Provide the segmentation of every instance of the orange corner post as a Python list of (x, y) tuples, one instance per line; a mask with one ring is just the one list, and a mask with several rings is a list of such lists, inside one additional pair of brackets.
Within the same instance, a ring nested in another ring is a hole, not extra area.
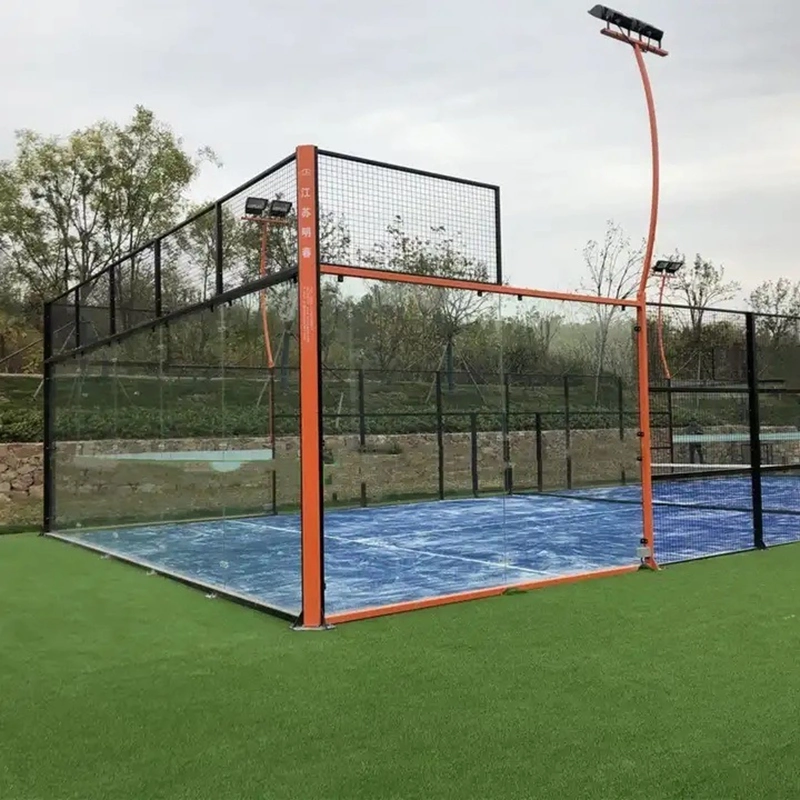
[(317, 148), (304, 144), (296, 149), (297, 188), (298, 282), (298, 309), (300, 364), (300, 447), (301, 469), (301, 559), (302, 609), (298, 629), (323, 629), (325, 625), (323, 567), (323, 507), (322, 484), (321, 367), (319, 344), (320, 326), (319, 282)]

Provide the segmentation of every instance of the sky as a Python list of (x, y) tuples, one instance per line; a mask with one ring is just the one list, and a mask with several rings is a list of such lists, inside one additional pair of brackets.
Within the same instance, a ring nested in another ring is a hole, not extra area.
[[(29, 0), (0, 6), (0, 68), (4, 77), (0, 118), (0, 159), (13, 157), (15, 129), (31, 128), (47, 134), (65, 134), (103, 118), (124, 122), (138, 103), (150, 108), (194, 149), (208, 145), (218, 154), (223, 166), (206, 168), (192, 192), (200, 200), (222, 195), (303, 143), (498, 184), (502, 190), (504, 263), (510, 283), (540, 289), (575, 290), (584, 282), (583, 247), (589, 239), (602, 239), (609, 218), (620, 224), (635, 241), (647, 233), (650, 187), (650, 145), (641, 84), (631, 50), (598, 34), (601, 23), (587, 15), (590, 0), (402, 0), (293, 0), (289, 3), (236, 0)], [(761, 281), (785, 276), (800, 280), (794, 229), (800, 216), (800, 58), (796, 46), (800, 6), (795, 0), (624, 0), (619, 9), (663, 29), (669, 58), (648, 58), (658, 111), (662, 161), (662, 199), (657, 253), (699, 254), (725, 267), (726, 277), (741, 282), (743, 295)]]

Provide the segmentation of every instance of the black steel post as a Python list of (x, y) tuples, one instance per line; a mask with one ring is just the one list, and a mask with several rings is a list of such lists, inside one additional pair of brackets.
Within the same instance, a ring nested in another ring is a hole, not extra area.
[(161, 240), (157, 239), (154, 243), (154, 272), (155, 316), (158, 320), (162, 315), (162, 275), (161, 252)]
[(760, 411), (758, 385), (756, 330), (755, 316), (752, 312), (747, 312), (746, 317), (747, 378), (749, 409), (749, 432), (752, 504), (754, 547), (763, 550), (766, 546), (764, 541), (763, 528), (762, 465), (760, 430)]
[(536, 459), (537, 489), (541, 493), (543, 490), (544, 477), (543, 462), (543, 444), (542, 421), (542, 415), (538, 411), (535, 415), (535, 455)]
[(567, 486), (568, 490), (572, 488), (572, 466), (571, 443), (571, 426), (570, 405), (569, 376), (565, 375), (563, 381), (564, 387), (565, 431), (566, 474)]
[(622, 378), (618, 378), (617, 385), (618, 417), (619, 436), (620, 441), (624, 441), (625, 437), (624, 399), (624, 386)]
[(358, 369), (358, 406), (359, 428), (359, 441), (362, 451), (366, 444), (366, 428), (365, 405), (365, 382), (363, 369)]
[(511, 456), (509, 432), (510, 414), (510, 387), (507, 373), (504, 377), (504, 406), (502, 418), (502, 443), (504, 466), (504, 490), (509, 495), (513, 493), (513, 470), (511, 462)]
[(51, 303), (45, 303), (43, 321), (43, 483), (43, 501), (42, 532), (48, 532), (53, 530), (55, 520), (54, 465), (54, 376), (54, 367), (50, 362), (53, 352), (53, 331), (52, 308)]
[(502, 253), (501, 224), (500, 190), (497, 186), (494, 191), (495, 193), (495, 221), (496, 253), (496, 273), (495, 278), (498, 285), (503, 284)]
[(116, 280), (116, 267), (112, 266), (109, 270), (108, 275), (108, 293), (109, 315), (109, 336), (115, 335), (117, 331), (116, 316), (116, 301), (117, 297)]
[(78, 348), (81, 346), (81, 327), (82, 321), (81, 317), (80, 296), (80, 289), (75, 287), (74, 294), (74, 298), (73, 302), (74, 308), (74, 325), (75, 331), (74, 335), (75, 347)]
[(222, 294), (224, 290), (223, 270), (224, 266), (223, 213), (223, 205), (219, 202), (215, 204), (215, 227), (216, 231), (215, 240), (215, 262), (216, 294)]
[(444, 482), (444, 466), (443, 413), (442, 390), (441, 371), (436, 371), (436, 427), (438, 458), (438, 498), (443, 500), (445, 495)]
[(478, 458), (478, 418), (477, 413), (471, 411), (470, 416), (471, 452), (471, 470), (472, 492), (474, 497), (478, 497), (479, 491)]

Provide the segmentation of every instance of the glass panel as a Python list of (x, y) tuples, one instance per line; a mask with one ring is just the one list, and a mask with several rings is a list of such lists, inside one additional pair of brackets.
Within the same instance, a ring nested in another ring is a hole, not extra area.
[[(323, 280), (323, 380), (325, 444), (332, 466), (325, 481), (325, 558), (327, 607), (330, 613), (422, 599), (506, 583), (502, 498), (477, 501), (473, 498), (474, 480), (480, 492), (502, 492), (501, 414), (502, 403), (497, 297), (399, 284), (327, 279)], [(492, 352), (486, 364), (472, 365), (473, 338), (480, 333)], [(475, 471), (480, 463), (484, 468), (484, 486)], [(479, 430), (486, 417), (494, 428)]]
[(510, 439), (513, 491), (507, 506), (506, 532), (512, 558), (537, 576), (555, 576), (635, 564), (642, 523), (641, 494), (637, 471), (638, 438), (630, 427), (632, 400), (635, 396), (635, 364), (632, 335), (632, 312), (623, 309), (575, 302), (506, 297), (503, 305), (504, 349), (507, 368), (508, 402), (513, 429)]
[(198, 312), (126, 337), (118, 343), (58, 366), (56, 388), (56, 521), (58, 529), (83, 543), (231, 595), (240, 595), (293, 615), (300, 612), (300, 596), (298, 412), (296, 322), (293, 306), (294, 285), (288, 283), (265, 292), (266, 327), (255, 294), (218, 308)]
[(325, 486), (326, 576), (328, 610), (337, 612), (533, 581), (542, 578), (637, 563), (636, 549), (641, 535), (641, 492), (636, 473), (638, 438), (631, 426), (634, 364), (630, 314), (617, 309), (611, 318), (601, 364), (596, 349), (597, 311), (580, 303), (546, 302), (484, 292), (326, 278), (323, 282), (323, 370), (326, 447), (337, 467)]

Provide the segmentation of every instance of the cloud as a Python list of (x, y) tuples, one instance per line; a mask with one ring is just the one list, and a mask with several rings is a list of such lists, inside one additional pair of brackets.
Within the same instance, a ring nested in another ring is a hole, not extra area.
[[(606, 220), (613, 217), (636, 239), (646, 231), (649, 199), (649, 143), (639, 76), (629, 51), (595, 34), (596, 23), (581, 6), (557, 0), (498, 0), (492, 4), (470, 0), (381, 0), (300, 0), (284, 5), (250, 1), (154, 0), (39, 0), (7, 4), (0, 9), (0, 66), (5, 76), (5, 113), (0, 121), (0, 158), (13, 155), (13, 130), (22, 126), (60, 134), (103, 117), (124, 120), (137, 102), (151, 107), (195, 148), (208, 143), (220, 154), (225, 168), (205, 172), (195, 190), (199, 198), (220, 195), (304, 142), (501, 184), (503, 195), (503, 228), (507, 270), (513, 280), (549, 288), (575, 288), (582, 277), (581, 249), (587, 239), (602, 236)], [(730, 274), (745, 285), (782, 274), (800, 278), (794, 259), (793, 222), (800, 211), (800, 161), (795, 144), (800, 133), (800, 62), (796, 60), (794, 37), (800, 21), (800, 7), (791, 0), (766, 0), (754, 5), (705, 4), (692, 0), (630, 0), (629, 13), (664, 27), (670, 58), (649, 60), (661, 127), (663, 164), (660, 251), (678, 249), (728, 263)]]

